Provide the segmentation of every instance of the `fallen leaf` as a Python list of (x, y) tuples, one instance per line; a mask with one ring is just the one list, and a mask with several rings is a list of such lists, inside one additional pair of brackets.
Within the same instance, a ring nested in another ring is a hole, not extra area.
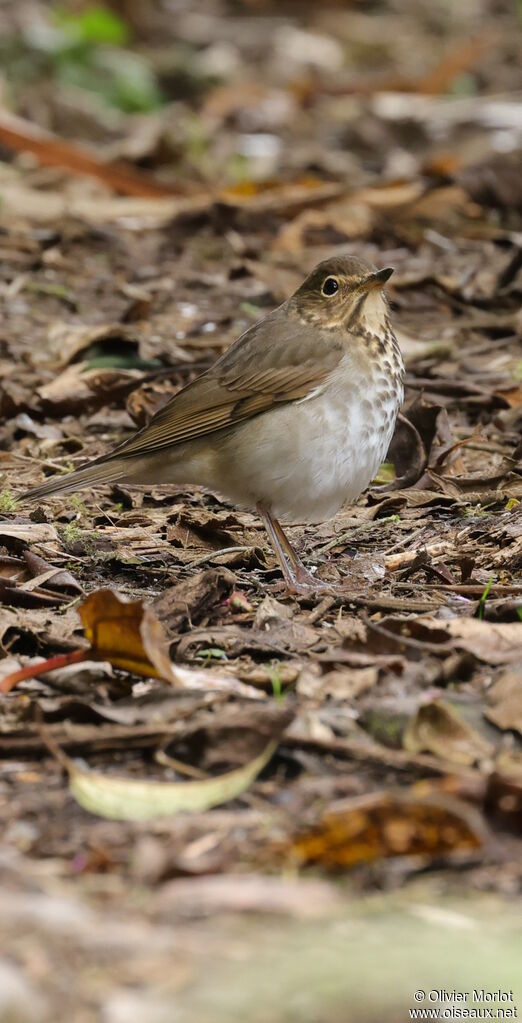
[(50, 405), (54, 413), (84, 411), (88, 408), (106, 404), (109, 398), (113, 400), (131, 390), (142, 377), (142, 371), (135, 369), (118, 369), (88, 368), (87, 362), (77, 362), (69, 365), (57, 376), (47, 383), (37, 389), (37, 393), (42, 400)]
[(11, 217), (23, 217), (40, 224), (54, 224), (63, 218), (78, 218), (88, 223), (111, 223), (130, 218), (140, 223), (140, 227), (165, 224), (178, 215), (207, 209), (209, 204), (208, 197), (187, 199), (178, 197), (158, 198), (147, 198), (124, 196), (91, 196), (80, 193), (72, 197), (59, 190), (30, 188), (16, 181), (6, 181), (1, 187), (3, 202)]
[(394, 475), (389, 481), (380, 477), (378, 481), (385, 484), (378, 489), (382, 492), (405, 488), (413, 485), (422, 475), (427, 465), (428, 457), (424, 444), (415, 426), (406, 416), (399, 414), (394, 433), (385, 460), (386, 464), (390, 463), (394, 470)]
[(126, 670), (139, 674), (157, 677), (178, 684), (168, 653), (167, 641), (160, 623), (151, 610), (141, 600), (127, 601), (108, 588), (91, 593), (78, 609), (87, 639), (98, 657)]
[(96, 178), (116, 191), (125, 195), (143, 197), (161, 197), (179, 193), (179, 189), (155, 181), (151, 176), (120, 163), (105, 163), (93, 154), (71, 142), (61, 139), (31, 122), (3, 111), (0, 118), (0, 140), (4, 146), (16, 152), (31, 152), (43, 166), (61, 167), (74, 173)]
[(320, 241), (332, 243), (333, 240), (342, 241), (355, 238), (363, 237), (369, 233), (372, 227), (373, 215), (368, 205), (350, 199), (323, 210), (315, 209), (305, 210), (281, 228), (273, 246), (275, 251), (290, 252), (298, 252), (306, 249), (307, 245)]
[(379, 675), (379, 669), (375, 666), (358, 668), (345, 668), (332, 671), (320, 676), (310, 671), (306, 671), (301, 674), (296, 689), (299, 695), (322, 700), (328, 697), (335, 700), (351, 701), (363, 693), (373, 688), (377, 683)]
[(522, 734), (522, 670), (514, 665), (512, 669), (504, 671), (488, 692), (488, 706), (484, 711), (485, 717), (498, 727), (504, 730), (515, 730)]
[(445, 622), (438, 621), (418, 620), (430, 630), (446, 633), (453, 643), (454, 647), (468, 651), (480, 660), (493, 665), (510, 663), (519, 660), (522, 656), (522, 624), (516, 622), (508, 623), (494, 623), (472, 618), (455, 618)]
[(27, 544), (42, 543), (58, 540), (58, 535), (54, 526), (46, 523), (38, 523), (28, 522), (24, 523), (8, 522), (0, 522), (0, 544), (4, 544), (9, 545), (9, 541), (20, 541)]
[(178, 687), (232, 692), (253, 699), (264, 699), (263, 693), (222, 672), (213, 672), (182, 667), (171, 662), (168, 651), (168, 642), (161, 624), (150, 607), (139, 600), (129, 602), (108, 588), (91, 593), (78, 609), (89, 646), (30, 665), (4, 677), (0, 685), (0, 692), (7, 693), (20, 682), (70, 664), (92, 659), (107, 661), (112, 665), (142, 676), (160, 679)]
[(80, 353), (94, 344), (108, 340), (117, 340), (127, 344), (130, 351), (134, 350), (131, 339), (131, 329), (121, 324), (73, 324), (63, 321), (55, 321), (50, 325), (47, 335), (47, 342), (44, 351), (46, 361), (52, 361), (53, 365), (60, 367), (66, 366)]
[(208, 671), (190, 669), (171, 663), (168, 651), (168, 642), (162, 626), (151, 608), (140, 600), (128, 601), (109, 589), (102, 589), (90, 595), (78, 609), (87, 638), (91, 646), (91, 654), (116, 666), (138, 674), (165, 680), (173, 685), (194, 688), (220, 688), (256, 698), (262, 698), (262, 694), (225, 673), (212, 673)]
[[(415, 644), (442, 656), (453, 650), (466, 651), (479, 660), (492, 665), (508, 664), (522, 659), (522, 625), (518, 622), (495, 623), (480, 619), (463, 617), (443, 620), (423, 615), (405, 624), (404, 619), (396, 618), (389, 618), (382, 623), (390, 637), (394, 639), (400, 649), (402, 635), (406, 642), (412, 639)], [(392, 569), (397, 561), (393, 557), (387, 560), (387, 568)]]
[(227, 568), (212, 568), (207, 570), (198, 572), (173, 586), (165, 589), (153, 604), (154, 611), (169, 634), (174, 636), (188, 622), (192, 625), (197, 624), (212, 608), (217, 606), (231, 594), (236, 582), (235, 576)]
[(429, 752), (442, 759), (452, 763), (469, 766), (491, 757), (493, 752), (493, 747), (462, 719), (451, 705), (442, 701), (433, 701), (420, 707), (416, 713), (408, 722), (403, 737), (403, 748), (413, 754)]
[(141, 781), (134, 778), (115, 777), (81, 769), (61, 753), (61, 758), (69, 774), (70, 791), (78, 803), (91, 813), (114, 820), (148, 820), (158, 817), (169, 816), (182, 812), (202, 812), (236, 798), (248, 788), (268, 762), (276, 749), (278, 742), (270, 742), (260, 755), (242, 767), (215, 778), (186, 782)]
[(290, 859), (301, 864), (319, 864), (324, 867), (337, 868), (349, 868), (381, 858), (416, 856), (426, 858), (428, 862), (455, 853), (468, 853), (481, 847), (486, 842), (486, 830), (477, 811), (462, 801), (445, 795), (433, 794), (423, 798), (411, 791), (394, 793), (382, 791), (344, 801), (336, 810), (326, 813), (317, 827), (296, 838), (289, 851)]
[(83, 589), (69, 572), (54, 567), (26, 548), (21, 558), (11, 557), (0, 558), (0, 602), (12, 606), (24, 607), (55, 606), (66, 603), (70, 598), (70, 594), (83, 593)]

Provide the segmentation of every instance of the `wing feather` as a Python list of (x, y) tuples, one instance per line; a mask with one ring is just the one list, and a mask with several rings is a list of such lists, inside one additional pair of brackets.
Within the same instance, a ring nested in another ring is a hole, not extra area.
[(205, 373), (184, 388), (167, 403), (140, 432), (114, 450), (107, 458), (133, 457), (144, 455), (198, 438), (234, 425), (268, 410), (278, 404), (305, 398), (334, 371), (343, 354), (343, 346), (331, 342), (321, 346), (316, 329), (309, 334), (301, 322), (292, 325), (286, 321), (284, 343), (273, 346), (274, 314), (270, 314), (265, 320), (251, 328)]

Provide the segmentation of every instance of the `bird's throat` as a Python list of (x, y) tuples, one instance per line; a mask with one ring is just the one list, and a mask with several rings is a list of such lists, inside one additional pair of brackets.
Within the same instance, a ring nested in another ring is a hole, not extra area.
[(345, 324), (346, 329), (355, 334), (359, 333), (381, 337), (389, 331), (389, 322), (387, 312), (387, 307), (380, 292), (376, 290), (361, 295), (349, 315)]

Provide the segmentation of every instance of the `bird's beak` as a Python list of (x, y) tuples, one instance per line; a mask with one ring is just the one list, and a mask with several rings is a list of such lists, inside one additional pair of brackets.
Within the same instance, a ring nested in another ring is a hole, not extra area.
[(373, 290), (375, 288), (382, 288), (394, 272), (394, 268), (385, 268), (369, 275), (363, 280), (360, 286), (360, 289), (366, 292)]

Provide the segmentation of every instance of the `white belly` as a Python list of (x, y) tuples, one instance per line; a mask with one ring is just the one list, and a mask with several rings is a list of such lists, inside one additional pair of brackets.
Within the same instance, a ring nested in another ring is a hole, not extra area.
[(232, 437), (225, 439), (220, 455), (221, 484), (218, 489), (236, 504), (253, 507), (261, 503), (284, 522), (313, 523), (323, 521), (336, 514), (343, 503), (355, 501), (374, 477), (387, 451), (393, 433), (400, 395), (383, 401), (380, 408), (358, 391), (354, 394), (353, 381), (347, 386), (329, 386), (325, 392), (296, 404), (283, 406), (237, 427)]

